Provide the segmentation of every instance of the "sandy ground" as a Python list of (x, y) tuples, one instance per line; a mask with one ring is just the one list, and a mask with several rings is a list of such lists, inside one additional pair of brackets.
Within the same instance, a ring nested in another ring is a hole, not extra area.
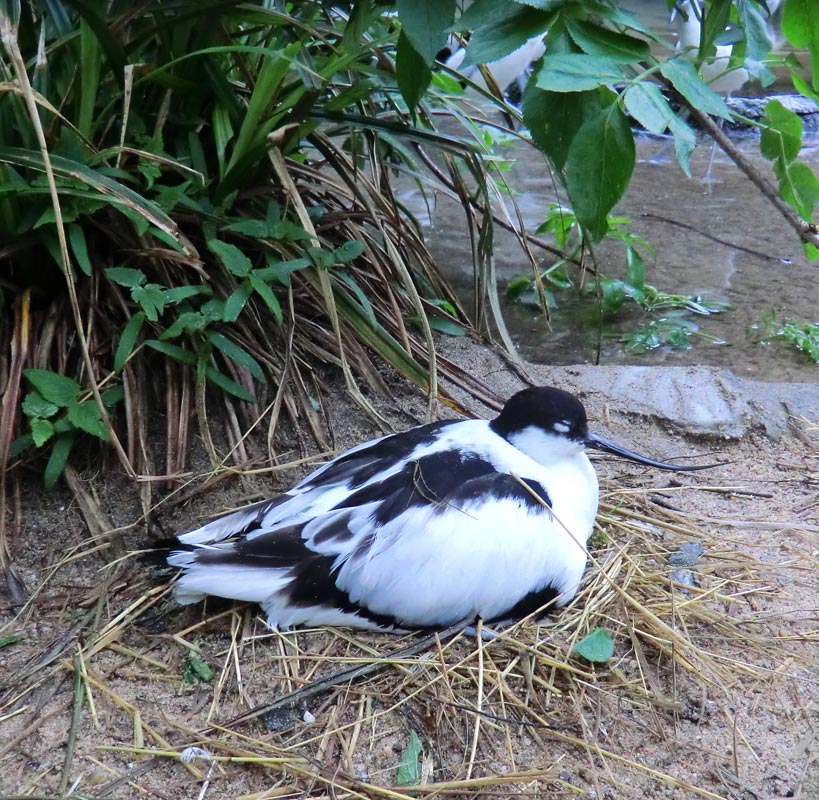
[[(76, 492), (65, 489), (46, 495), (30, 484), (22, 492), (22, 528), (14, 546), (15, 562), (32, 598), (24, 608), (0, 598), (0, 796), (149, 797), (400, 797), (398, 766), (414, 731), (421, 751), (410, 759), (411, 796), (526, 796), (556, 798), (819, 798), (819, 725), (817, 545), (819, 541), (819, 438), (810, 420), (796, 420), (793, 435), (775, 441), (753, 432), (740, 439), (688, 437), (591, 396), (585, 398), (593, 428), (656, 458), (696, 452), (731, 462), (706, 473), (670, 475), (611, 460), (596, 459), (603, 492), (600, 523), (583, 589), (571, 607), (542, 623), (518, 626), (480, 647), (467, 635), (428, 644), (423, 651), (381, 664), (379, 672), (300, 699), (265, 725), (260, 718), (232, 723), (237, 715), (352, 665), (371, 663), (419, 638), (320, 630), (281, 635), (267, 631), (255, 609), (227, 603), (180, 609), (167, 599), (166, 585), (151, 566), (124, 554), (150, 540), (194, 526), (205, 516), (282, 489), (308, 470), (306, 465), (281, 473), (226, 479), (186, 503), (161, 505), (145, 524), (135, 488), (103, 472), (88, 470), (79, 477), (93, 508), (121, 530), (122, 547), (106, 536), (94, 538)], [(340, 450), (379, 433), (332, 385), (324, 399), (334, 446)], [(480, 348), (462, 345), (457, 359), (504, 397), (519, 384), (498, 359)], [(405, 428), (426, 415), (425, 399), (404, 388), (391, 401), (373, 399), (396, 427)], [(614, 635), (615, 655), (607, 664), (591, 665), (572, 653), (573, 644), (598, 625)], [(670, 561), (684, 542), (702, 543), (704, 554), (683, 578)], [(222, 759), (182, 762), (179, 752), (195, 745)], [(539, 371), (540, 379), (571, 383), (571, 372)]]

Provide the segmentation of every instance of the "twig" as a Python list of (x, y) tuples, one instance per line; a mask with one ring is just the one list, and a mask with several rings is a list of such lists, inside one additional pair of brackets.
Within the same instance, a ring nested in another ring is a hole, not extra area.
[(720, 147), (744, 174), (777, 209), (799, 236), (801, 240), (819, 248), (819, 236), (806, 221), (801, 218), (792, 207), (780, 198), (776, 190), (730, 140), (723, 130), (713, 121), (709, 115), (690, 104), (680, 96), (681, 100), (690, 111), (693, 117), (697, 122)]

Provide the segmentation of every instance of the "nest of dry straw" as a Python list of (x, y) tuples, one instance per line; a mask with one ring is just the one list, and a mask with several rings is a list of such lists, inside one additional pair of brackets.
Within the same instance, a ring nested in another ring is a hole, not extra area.
[[(731, 526), (675, 510), (688, 487), (605, 491), (583, 588), (570, 606), (540, 622), (524, 620), (487, 641), (462, 631), (403, 637), (325, 629), (278, 633), (266, 628), (256, 608), (240, 604), (179, 609), (169, 599), (169, 589), (132, 560), (109, 558), (118, 547), (104, 531), (111, 528), (78, 478), (70, 475), (87, 524), (98, 533), (59, 562), (4, 631), (44, 632), (43, 639), (0, 689), (0, 773), (18, 778), (21, 793), (37, 793), (38, 783), (78, 797), (160, 796), (265, 797), (304, 796), (353, 797), (512, 796), (567, 797), (595, 792), (598, 797), (630, 797), (630, 787), (641, 782), (682, 796), (735, 797), (692, 785), (690, 774), (661, 759), (636, 754), (633, 743), (650, 727), (659, 741), (678, 725), (700, 723), (738, 687), (767, 687), (794, 661), (781, 638), (771, 637), (754, 608), (772, 594), (771, 567), (731, 541)], [(33, 773), (19, 758), (50, 725), (58, 726), (55, 755), (47, 769)], [(604, 663), (591, 663), (580, 656), (575, 645), (596, 628), (604, 628), (613, 638), (614, 655)], [(72, 579), (86, 589), (55, 600), (54, 575), (81, 569)], [(673, 556), (690, 541), (703, 545), (705, 555), (682, 571)], [(82, 566), (92, 553), (105, 553), (103, 577)], [(698, 487), (729, 494), (731, 487)]]

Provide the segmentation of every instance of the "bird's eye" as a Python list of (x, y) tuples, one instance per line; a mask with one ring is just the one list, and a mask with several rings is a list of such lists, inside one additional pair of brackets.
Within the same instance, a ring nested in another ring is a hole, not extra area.
[(558, 421), (553, 424), (553, 430), (559, 433), (563, 434), (568, 433), (571, 428), (570, 424), (566, 421)]

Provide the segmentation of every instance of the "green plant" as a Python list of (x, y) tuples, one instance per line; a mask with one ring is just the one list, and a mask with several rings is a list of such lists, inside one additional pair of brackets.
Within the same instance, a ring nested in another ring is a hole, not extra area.
[[(293, 417), (313, 415), (310, 369), (318, 361), (339, 366), (353, 398), (370, 410), (360, 383), (374, 391), (384, 391), (373, 353), (410, 379), (436, 392), (437, 368), (432, 330), (460, 335), (470, 326), (456, 298), (436, 269), (415, 225), (394, 197), (388, 178), (395, 167), (420, 177), (422, 149), (444, 152), (457, 186), (461, 160), (481, 182), (481, 140), (462, 141), (418, 123), (396, 94), (390, 58), (400, 30), (382, 7), (357, 6), (349, 18), (321, 2), (298, 3), (284, 13), (262, 5), (210, 2), (146, 3), (135, 16), (132, 4), (117, 0), (103, 8), (85, 4), (6, 5), (0, 12), (6, 59), (0, 63), (0, 231), (4, 285), (33, 298), (23, 312), (3, 317), (4, 335), (28, 344), (20, 357), (72, 382), (71, 403), (45, 408), (30, 397), (23, 410), (32, 432), (10, 451), (13, 458), (36, 446), (50, 450), (45, 482), (52, 486), (80, 433), (112, 440), (128, 472), (178, 472), (184, 466), (192, 418), (214, 462), (221, 460), (211, 439), (206, 387), (218, 387), (232, 405), (234, 441), (259, 418), (282, 382), (286, 383), (284, 410)], [(150, 407), (164, 399), (168, 458), (164, 470), (151, 461), (145, 446)], [(157, 372), (165, 378), (157, 396), (148, 375)], [(127, 417), (125, 427), (108, 417), (116, 407)], [(387, 53), (378, 68), (372, 56)]]
[(804, 353), (817, 363), (819, 363), (819, 323), (801, 322), (789, 317), (783, 323), (778, 320), (776, 312), (772, 310), (769, 314), (763, 317), (762, 323), (766, 331), (767, 340), (776, 340), (785, 342), (794, 348)]

